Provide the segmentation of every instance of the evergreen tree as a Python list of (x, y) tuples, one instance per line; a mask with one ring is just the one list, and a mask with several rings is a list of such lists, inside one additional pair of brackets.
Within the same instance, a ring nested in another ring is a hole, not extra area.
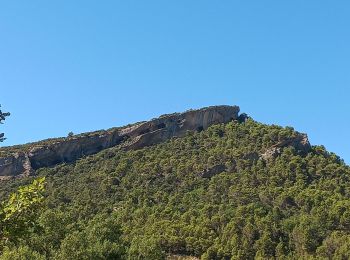
[[(7, 117), (11, 114), (7, 112), (2, 112), (1, 108), (0, 110), (0, 123), (1, 125), (6, 118)], [(0, 133), (0, 142), (2, 142), (7, 138), (4, 138), (4, 133)], [(0, 106), (1, 107), (1, 104)]]

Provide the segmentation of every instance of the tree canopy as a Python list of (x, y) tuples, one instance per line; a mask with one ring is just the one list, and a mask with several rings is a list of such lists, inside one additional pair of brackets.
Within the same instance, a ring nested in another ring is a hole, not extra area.
[[(19, 259), (27, 257), (49, 259), (164, 259), (170, 255), (184, 255), (208, 259), (348, 259), (350, 252), (350, 169), (339, 157), (320, 146), (313, 146), (309, 153), (302, 154), (292, 147), (285, 147), (278, 157), (265, 160), (258, 156), (275, 144), (296, 134), (293, 128), (260, 124), (248, 118), (244, 123), (235, 122), (214, 126), (197, 133), (189, 132), (184, 138), (174, 138), (164, 143), (134, 151), (125, 151), (116, 147), (82, 159), (70, 164), (63, 164), (53, 168), (44, 168), (37, 171), (37, 176), (46, 177), (45, 199), (36, 218), (37, 222), (34, 226), (24, 225), (26, 231), (3, 248), (3, 259)], [(24, 178), (0, 183), (0, 197), (4, 198), (18, 187), (29, 183), (30, 178)], [(205, 175), (211, 169), (222, 169)]]
[[(4, 123), (2, 122), (11, 114), (8, 112), (2, 112), (2, 111), (0, 108), (0, 124)], [(4, 138), (4, 133), (0, 133), (0, 142), (2, 142), (7, 138)], [(1, 108), (1, 104), (0, 107)]]
[(1, 248), (7, 245), (13, 245), (17, 244), (31, 233), (37, 226), (37, 219), (43, 200), (43, 196), (45, 177), (41, 177), (41, 178), (34, 180), (33, 183), (25, 186), (19, 187), (17, 191), (11, 194), (8, 200), (1, 203), (0, 208), (0, 248)]

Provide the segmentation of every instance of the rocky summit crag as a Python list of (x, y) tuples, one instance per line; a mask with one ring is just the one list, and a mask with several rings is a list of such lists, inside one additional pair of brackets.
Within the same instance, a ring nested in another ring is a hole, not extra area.
[[(183, 113), (177, 113), (164, 115), (152, 120), (124, 127), (116, 128), (94, 132), (63, 138), (50, 139), (21, 146), (5, 147), (0, 149), (0, 180), (4, 180), (15, 177), (20, 177), (32, 175), (36, 169), (44, 167), (51, 167), (61, 163), (69, 163), (85, 156), (95, 154), (102, 150), (116, 146), (126, 150), (138, 149), (163, 142), (173, 137), (183, 137), (187, 131), (202, 131), (215, 124), (227, 123), (234, 120), (243, 121), (247, 118), (245, 114), (238, 115), (240, 110), (238, 106), (212, 106), (196, 110), (190, 110)], [(301, 134), (292, 140), (288, 140), (284, 143), (277, 144), (260, 157), (266, 160), (272, 157), (276, 157), (284, 146), (293, 146), (299, 150), (306, 152), (311, 148), (306, 135)]]

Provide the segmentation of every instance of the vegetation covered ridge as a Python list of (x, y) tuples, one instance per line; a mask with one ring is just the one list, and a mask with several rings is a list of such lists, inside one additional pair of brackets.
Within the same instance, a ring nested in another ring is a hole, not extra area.
[[(206, 259), (348, 259), (350, 252), (350, 169), (337, 155), (327, 152), (323, 146), (312, 146), (305, 152), (289, 141), (304, 136), (290, 127), (283, 128), (275, 125), (265, 125), (249, 119), (243, 123), (233, 121), (226, 124), (215, 124), (200, 132), (190, 131), (180, 138), (173, 138), (155, 145), (134, 150), (125, 150), (115, 146), (70, 164), (62, 164), (52, 168), (40, 168), (36, 173), (40, 178), (45, 177), (46, 187), (43, 203), (36, 221), (36, 229), (31, 229), (20, 239), (6, 241), (2, 251), (2, 259), (19, 259), (25, 256), (29, 259), (165, 259), (170, 256), (189, 256)], [(0, 197), (4, 198), (19, 186), (30, 183), (34, 177), (11, 180), (0, 185)], [(272, 148), (278, 148), (278, 154), (265, 158), (260, 156)]]

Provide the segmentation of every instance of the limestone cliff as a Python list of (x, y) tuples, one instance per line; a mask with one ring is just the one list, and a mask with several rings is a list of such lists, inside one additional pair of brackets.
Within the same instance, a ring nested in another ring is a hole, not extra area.
[(23, 176), (30, 175), (35, 170), (42, 167), (50, 167), (63, 162), (72, 162), (84, 156), (94, 154), (104, 149), (119, 145), (125, 150), (136, 149), (162, 142), (174, 137), (181, 137), (188, 131), (200, 131), (206, 129), (213, 124), (226, 123), (233, 120), (238, 120), (239, 116), (239, 106), (213, 106), (197, 110), (191, 110), (183, 113), (179, 113), (164, 115), (156, 119), (126, 127), (118, 128), (75, 136), (71, 137), (48, 140), (14, 148), (9, 147), (0, 149), (0, 180), (18, 176)]

